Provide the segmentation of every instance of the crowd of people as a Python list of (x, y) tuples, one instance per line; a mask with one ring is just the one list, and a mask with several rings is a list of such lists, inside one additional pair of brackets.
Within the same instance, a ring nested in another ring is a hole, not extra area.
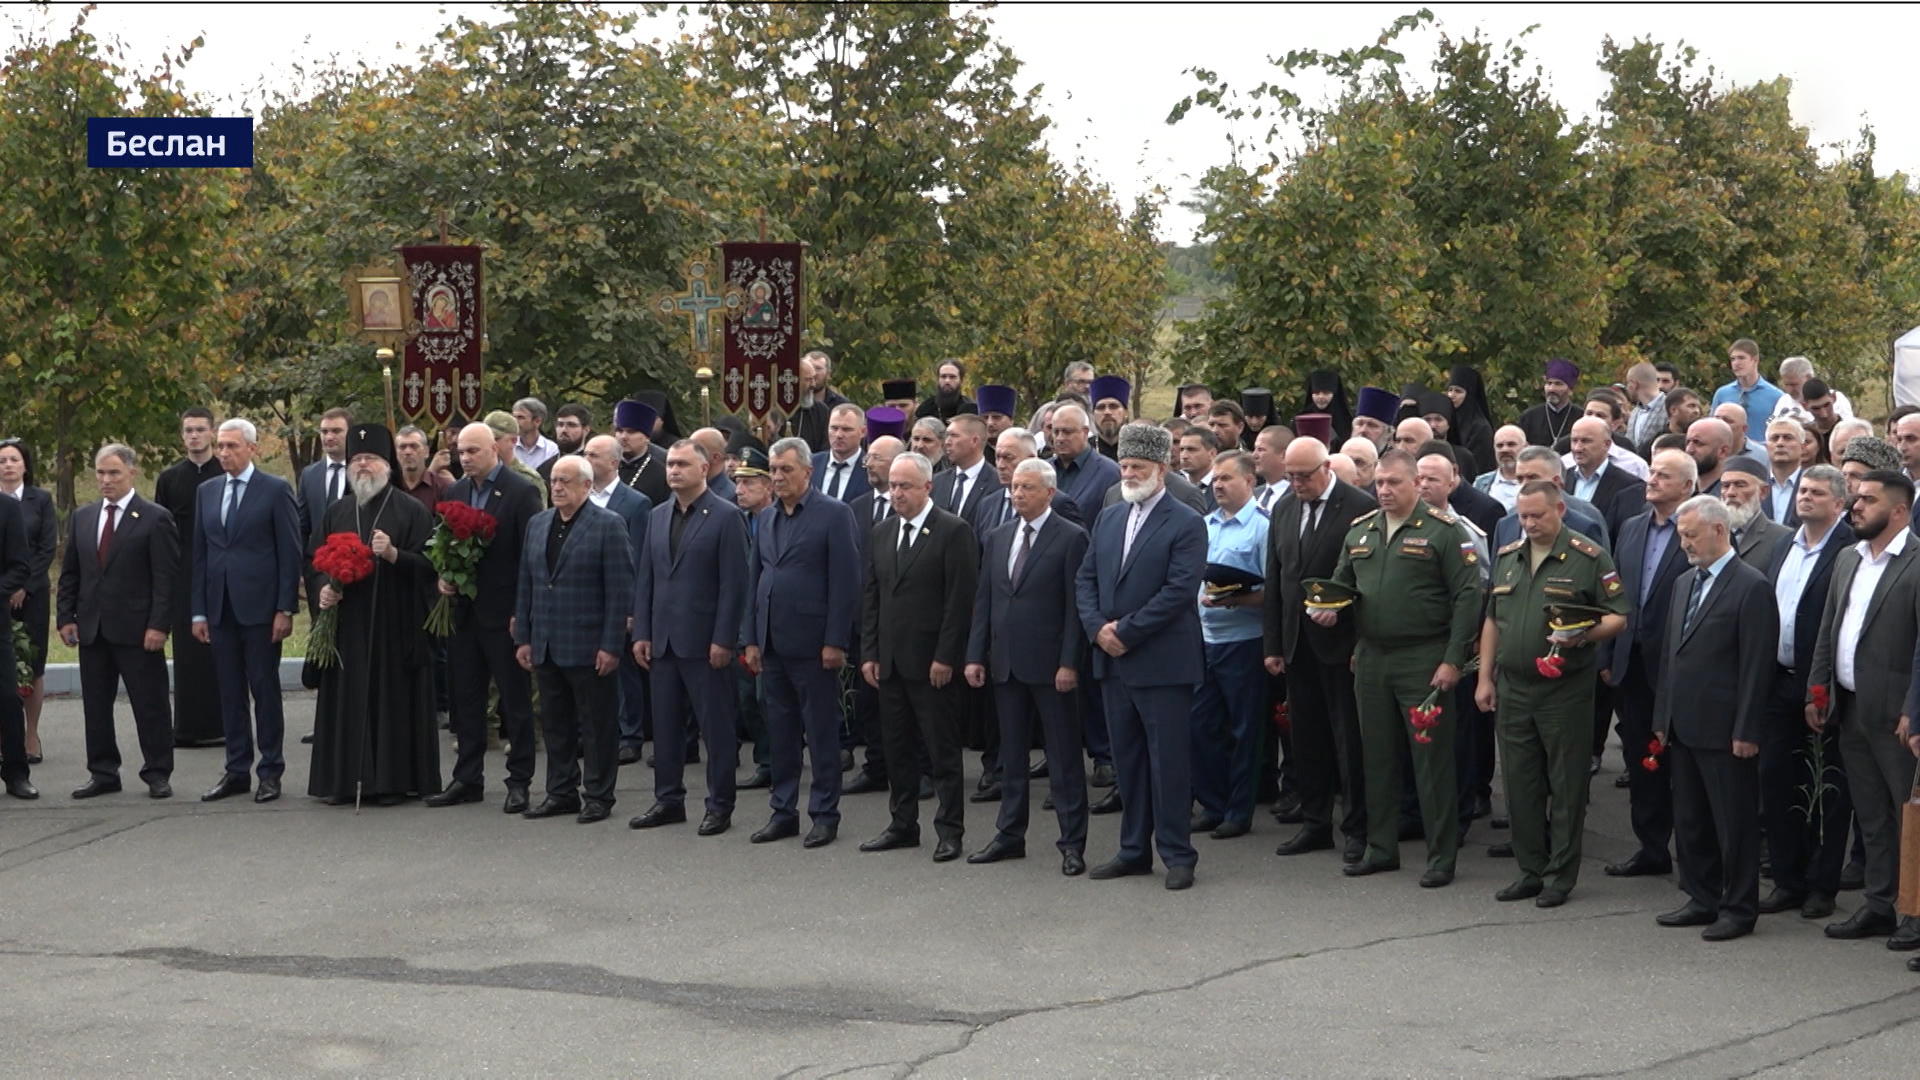
[[(1799, 356), (1765, 379), (1757, 344), (1729, 347), (1730, 380), (1710, 394), (1682, 386), (1672, 365), (1643, 363), (1583, 391), (1576, 363), (1547, 361), (1537, 404), (1500, 423), (1478, 371), (1455, 366), (1441, 387), (1347, 388), (1334, 372), (1312, 372), (1289, 410), (1272, 390), (1180, 386), (1171, 419), (1139, 420), (1128, 381), (1075, 362), (1052, 397), (1024, 413), (1012, 387), (967, 384), (961, 363), (939, 364), (932, 394), (891, 379), (872, 408), (837, 393), (824, 352), (803, 360), (806, 394), (783, 435), (725, 418), (683, 435), (663, 395), (620, 400), (602, 434), (593, 407), (525, 399), (434, 440), (332, 408), (318, 419), (321, 456), (290, 481), (260, 469), (255, 425), (192, 408), (180, 420), (184, 455), (139, 494), (140, 455), (116, 442), (94, 455), (100, 494), (60, 522), (20, 440), (0, 441), (0, 650), (22, 641), (22, 693), (0, 705), (0, 774), (10, 795), (32, 799), (48, 631), (78, 649), (88, 775), (76, 800), (122, 791), (114, 699), (125, 687), (150, 797), (169, 798), (175, 745), (223, 745), (225, 766), (203, 799), (278, 799), (285, 760), (280, 651), (304, 602), (317, 627), (303, 679), (317, 691), (308, 794), (332, 804), (482, 803), (494, 739), (507, 814), (608, 819), (621, 766), (651, 767), (652, 797), (633, 829), (688, 823), (685, 768), (705, 762), (699, 835), (727, 833), (743, 790), (767, 789), (769, 813), (751, 842), (834, 843), (842, 797), (887, 791), (890, 821), (861, 851), (919, 847), (921, 801), (932, 801), (933, 858), (983, 864), (1026, 856), (1031, 780), (1043, 779), (1063, 873), (1103, 879), (1164, 871), (1168, 890), (1194, 884), (1197, 834), (1222, 843), (1248, 834), (1262, 805), (1292, 829), (1279, 856), (1332, 852), (1354, 878), (1398, 870), (1403, 841), (1424, 840), (1421, 887), (1449, 886), (1467, 830), (1484, 818), (1516, 872), (1497, 900), (1557, 907), (1576, 889), (1589, 791), (1616, 726), (1637, 851), (1606, 874), (1677, 877), (1685, 902), (1657, 920), (1719, 942), (1750, 934), (1763, 913), (1829, 919), (1843, 889), (1862, 899), (1827, 935), (1920, 949), (1920, 920), (1899, 913), (1902, 817), (1919, 751), (1920, 572), (1909, 550), (1920, 455), (1920, 408), (1896, 408), (1881, 433)], [(1118, 850), (1088, 870), (1088, 815), (1120, 814)], [(966, 803), (997, 806), (987, 841), (965, 850)], [(438, 716), (445, 713), (455, 757), (443, 784)]]

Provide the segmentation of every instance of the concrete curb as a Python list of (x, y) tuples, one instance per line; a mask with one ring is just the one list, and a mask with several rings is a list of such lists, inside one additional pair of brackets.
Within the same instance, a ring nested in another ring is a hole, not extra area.
[[(50, 697), (78, 695), (81, 690), (77, 663), (53, 663), (47, 665), (45, 673), (45, 693)], [(282, 658), (280, 665), (280, 683), (283, 691), (299, 692), (304, 690), (300, 680), (301, 671), (304, 664), (304, 657)], [(173, 666), (170, 660), (168, 666), (171, 680)]]

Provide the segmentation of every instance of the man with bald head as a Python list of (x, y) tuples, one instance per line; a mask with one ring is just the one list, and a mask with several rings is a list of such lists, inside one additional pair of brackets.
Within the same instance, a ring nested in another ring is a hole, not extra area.
[(1698, 473), (1696, 484), (1698, 493), (1718, 496), (1720, 477), (1726, 461), (1740, 451), (1740, 443), (1736, 441), (1735, 430), (1727, 421), (1714, 417), (1707, 417), (1694, 422), (1687, 430), (1685, 450), (1694, 459)]
[(1335, 453), (1328, 456), (1328, 467), (1342, 482), (1365, 489), (1370, 488), (1371, 484), (1361, 485), (1359, 474), (1353, 459), (1344, 453)]
[(471, 423), (460, 431), (456, 443), (463, 476), (446, 492), (446, 500), (479, 508), (494, 517), (497, 529), (475, 568), (474, 594), (469, 597), (444, 577), (437, 582), (439, 594), (453, 598), (454, 633), (446, 639), (451, 724), (456, 750), (451, 782), (444, 790), (423, 800), (433, 808), (480, 802), (484, 796), (484, 767), (490, 682), (497, 690), (507, 733), (504, 813), (525, 812), (535, 759), (531, 676), (516, 660), (510, 624), (515, 608), (519, 569), (527, 524), (543, 509), (543, 491), (501, 461), (497, 433), (484, 423)]
[(1264, 607), (1264, 664), (1269, 674), (1287, 676), (1293, 759), (1301, 796), (1301, 829), (1277, 848), (1278, 855), (1298, 855), (1335, 846), (1334, 796), (1340, 794), (1343, 808), (1337, 822), (1345, 863), (1357, 862), (1365, 849), (1367, 814), (1351, 662), (1355, 634), (1350, 621), (1323, 628), (1304, 617), (1307, 579), (1331, 577), (1340, 556), (1347, 525), (1378, 507), (1372, 495), (1335, 477), (1326, 449), (1317, 439), (1300, 438), (1287, 445), (1283, 459), (1292, 488), (1272, 506), (1265, 576), (1268, 590), (1279, 590)]
[(1526, 433), (1516, 425), (1508, 424), (1494, 431), (1493, 442), (1496, 468), (1474, 478), (1473, 487), (1499, 502), (1506, 512), (1512, 513), (1520, 485), (1516, 478), (1515, 468), (1520, 451), (1527, 445)]
[[(621, 480), (622, 446), (616, 436), (602, 435), (589, 438), (582, 450), (593, 475), (587, 496), (594, 506), (611, 511), (622, 519), (631, 550), (637, 554), (645, 549), (653, 501), (639, 489)], [(623, 648), (616, 688), (616, 704), (621, 742), (616, 752), (619, 765), (638, 763), (650, 723), (647, 674)]]
[(1349, 482), (1369, 492), (1373, 490), (1375, 469), (1379, 456), (1379, 449), (1368, 439), (1357, 437), (1348, 440), (1341, 446), (1339, 456), (1350, 462), (1355, 474), (1354, 479)]
[(1713, 408), (1712, 416), (1728, 424), (1731, 431), (1735, 433), (1735, 454), (1747, 454), (1764, 460), (1765, 456), (1764, 444), (1751, 438), (1747, 434), (1749, 427), (1749, 418), (1745, 409), (1738, 404), (1724, 403)]
[[(894, 514), (890, 499), (889, 472), (893, 460), (908, 449), (905, 442), (894, 436), (880, 436), (865, 449), (864, 462), (869, 488), (847, 504), (854, 515), (859, 567), (865, 568), (875, 528)], [(877, 688), (867, 685), (863, 678), (852, 680), (853, 692), (852, 733), (856, 741), (864, 746), (864, 762), (856, 765), (853, 778), (845, 781), (843, 795), (888, 791), (888, 775), (883, 741)], [(855, 626), (848, 666), (857, 672), (861, 661), (859, 634)], [(921, 774), (926, 775), (930, 770), (922, 767)]]
[(1399, 423), (1395, 431), (1394, 446), (1416, 456), (1420, 447), (1436, 438), (1430, 423), (1420, 417), (1409, 417)]
[(1596, 417), (1584, 416), (1575, 421), (1570, 429), (1568, 454), (1573, 460), (1564, 473), (1562, 485), (1564, 492), (1599, 509), (1610, 530), (1628, 516), (1616, 512), (1615, 503), (1625, 494), (1634, 513), (1643, 501), (1644, 482), (1616, 465), (1609, 455), (1614, 447), (1608, 422)]
[(727, 435), (717, 428), (706, 427), (695, 430), (688, 438), (704, 451), (707, 461), (706, 487), (723, 501), (731, 504), (736, 501), (735, 487), (729, 475), (730, 461)]

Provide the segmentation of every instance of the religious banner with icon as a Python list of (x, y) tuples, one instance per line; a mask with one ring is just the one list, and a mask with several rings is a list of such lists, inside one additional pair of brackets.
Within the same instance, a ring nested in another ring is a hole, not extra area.
[(798, 408), (802, 390), (799, 368), (802, 321), (804, 243), (729, 242), (721, 244), (723, 294), (727, 313), (720, 380), (723, 406), (730, 412), (781, 424)]
[(483, 249), (477, 246), (442, 244), (403, 245), (399, 250), (405, 270), (408, 317), (400, 390), (401, 411), (411, 420), (426, 416), (442, 428), (459, 416), (471, 420), (482, 415), (483, 341), (482, 271)]

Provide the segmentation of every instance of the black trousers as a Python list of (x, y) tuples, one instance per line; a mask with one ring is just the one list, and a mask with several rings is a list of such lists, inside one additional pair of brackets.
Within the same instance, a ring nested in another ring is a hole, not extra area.
[(483, 786), (487, 736), (488, 690), (490, 682), (498, 688), (501, 714), (506, 728), (506, 784), (510, 787), (529, 787), (535, 764), (534, 720), (532, 710), (532, 677), (516, 661), (514, 644), (507, 629), (491, 630), (467, 625), (446, 639), (447, 664), (451, 686), (451, 722), (457, 748), (452, 776), (455, 781), (477, 787)]
[(1702, 748), (1673, 743), (1666, 755), (1671, 772), (1675, 839), (1681, 888), (1699, 905), (1715, 910), (1722, 918), (1750, 925), (1757, 920), (1759, 868), (1758, 809), (1759, 790), (1757, 758), (1735, 758), (1730, 747)]
[(937, 801), (934, 822), (937, 837), (959, 843), (964, 833), (964, 793), (961, 739), (961, 711), (960, 686), (954, 682), (936, 690), (927, 680), (890, 678), (879, 681), (879, 699), (887, 760), (891, 829), (916, 835), (919, 831), (917, 744), (923, 744), (931, 763), (932, 782)]
[(1303, 821), (1307, 827), (1332, 828), (1335, 794), (1341, 796), (1340, 832), (1347, 837), (1365, 840), (1367, 824), (1364, 771), (1360, 745), (1353, 675), (1345, 663), (1324, 664), (1303, 644), (1288, 661), (1289, 720), (1292, 731), (1292, 752), (1297, 761)]
[(79, 647), (79, 668), (82, 688), (85, 735), (89, 773), (102, 781), (118, 782), (121, 759), (115, 732), (115, 699), (120, 684), (124, 681), (135, 723), (143, 759), (140, 777), (149, 782), (169, 779), (173, 766), (173, 736), (168, 674), (164, 651), (148, 651), (138, 644), (121, 645), (101, 641)]
[(1077, 751), (1083, 739), (1074, 699), (1077, 690), (1062, 694), (1049, 685), (1034, 685), (1011, 680), (991, 685), (999, 727), (1003, 791), (997, 825), (999, 836), (1014, 841), (1024, 841), (1030, 821), (1030, 785), (1026, 775), (1027, 749), (1036, 730), (1043, 731), (1047, 747), (1068, 747), (1070, 752), (1048, 758), (1048, 782), (1060, 828), (1059, 851), (1084, 853), (1088, 820), (1087, 779), (1084, 762)]
[(1808, 728), (1804, 718), (1805, 678), (1781, 668), (1771, 687), (1759, 760), (1760, 801), (1774, 885), (1788, 894), (1815, 893), (1831, 898), (1837, 894), (1839, 879), (1847, 854), (1846, 838), (1853, 811), (1834, 724), (1818, 735)]
[(1615, 689), (1614, 702), (1620, 717), (1620, 731), (1628, 766), (1631, 823), (1642, 853), (1659, 862), (1670, 862), (1668, 847), (1674, 831), (1674, 787), (1664, 770), (1649, 772), (1643, 765), (1652, 735), (1654, 692), (1648, 680), (1647, 666), (1638, 645), (1632, 647), (1628, 671)]
[[(547, 753), (546, 797), (567, 802), (580, 796), (610, 807), (615, 803), (619, 738), (617, 673), (599, 677), (593, 667), (564, 667), (541, 663), (535, 673), (539, 689), (541, 718)], [(584, 791), (581, 777), (584, 762)]]
[[(15, 693), (0, 693), (0, 781), (28, 780), (31, 773), (27, 764), (23, 700)], [(15, 656), (10, 624), (0, 618), (0, 671), (15, 671)]]

